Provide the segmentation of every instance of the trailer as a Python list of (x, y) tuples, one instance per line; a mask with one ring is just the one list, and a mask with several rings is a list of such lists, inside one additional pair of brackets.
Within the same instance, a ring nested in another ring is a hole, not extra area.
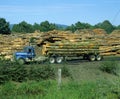
[(46, 60), (50, 62), (48, 63), (61, 63), (67, 59), (69, 57), (78, 57), (82, 56), (83, 58), (83, 59), (91, 61), (96, 61), (94, 60), (98, 61), (102, 60), (102, 56), (100, 55), (99, 46), (94, 42), (87, 41), (77, 42), (63, 42), (60, 41), (56, 42), (44, 42), (44, 44), (40, 45), (30, 46), (26, 46), (22, 52), (18, 52), (14, 53), (14, 57), (16, 61), (17, 61), (21, 64), (27, 63), (28, 62), (32, 62), (30, 61), (34, 62), (38, 61), (38, 62)]

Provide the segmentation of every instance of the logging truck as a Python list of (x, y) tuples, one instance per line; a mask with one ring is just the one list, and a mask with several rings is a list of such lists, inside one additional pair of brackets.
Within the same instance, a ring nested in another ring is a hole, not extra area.
[(74, 43), (70, 42), (72, 43), (62, 42), (50, 43), (46, 42), (48, 43), (44, 43), (41, 47), (40, 45), (36, 47), (37, 46), (26, 46), (23, 50), (22, 52), (15, 52), (14, 55), (14, 59), (20, 63), (21, 64), (22, 64), (33, 61), (33, 62), (37, 62), (38, 60), (38, 62), (46, 60), (50, 62), (48, 63), (61, 63), (65, 60), (70, 57), (70, 58), (75, 57), (81, 57), (82, 55), (83, 59), (91, 61), (100, 61), (102, 58), (101, 54), (100, 56), (99, 46), (96, 44), (88, 42), (80, 42)]

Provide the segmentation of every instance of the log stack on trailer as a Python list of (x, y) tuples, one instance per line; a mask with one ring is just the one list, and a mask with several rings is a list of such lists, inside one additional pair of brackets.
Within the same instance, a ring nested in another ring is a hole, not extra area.
[[(96, 59), (98, 60), (100, 59), (101, 61), (99, 54), (100, 53), (99, 50), (99, 46), (98, 42), (96, 42), (92, 31), (90, 35), (90, 31), (86, 31), (88, 30), (84, 31), (88, 33), (85, 37), (84, 35), (84, 40), (83, 38), (81, 34), (82, 33), (73, 33), (61, 31), (52, 31), (47, 34), (47, 32), (44, 37), (44, 34), (42, 38), (39, 42), (39, 39), (37, 45), (41, 47), (42, 49), (42, 55), (45, 55), (52, 58), (53, 62), (55, 60), (57, 60), (57, 58), (62, 59), (66, 57), (72, 56), (70, 57), (77, 56), (75, 57), (83, 56), (84, 59), (85, 57), (90, 60), (92, 61)], [(99, 59), (97, 58), (99, 55)]]

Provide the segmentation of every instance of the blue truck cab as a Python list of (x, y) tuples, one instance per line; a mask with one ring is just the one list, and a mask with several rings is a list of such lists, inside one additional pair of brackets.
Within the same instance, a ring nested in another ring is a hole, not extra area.
[(27, 62), (32, 61), (35, 56), (36, 56), (35, 51), (33, 46), (28, 46), (24, 47), (24, 48), (22, 52), (18, 52), (14, 53), (14, 58), (19, 64), (23, 64)]

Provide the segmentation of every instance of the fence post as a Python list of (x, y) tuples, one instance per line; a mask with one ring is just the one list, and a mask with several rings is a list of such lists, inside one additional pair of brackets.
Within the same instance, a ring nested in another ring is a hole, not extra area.
[(61, 83), (62, 79), (61, 81), (61, 76), (62, 70), (60, 69), (58, 69), (58, 89), (60, 89)]

